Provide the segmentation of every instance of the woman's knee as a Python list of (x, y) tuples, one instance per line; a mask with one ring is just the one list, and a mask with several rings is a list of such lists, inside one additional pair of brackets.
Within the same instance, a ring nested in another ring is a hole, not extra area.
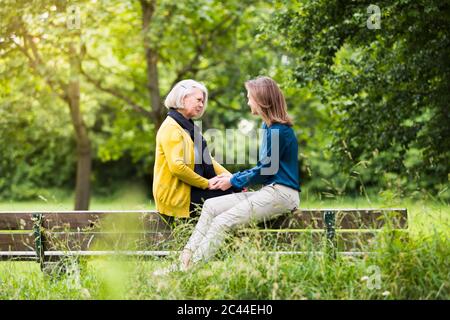
[(214, 217), (216, 214), (216, 207), (213, 202), (214, 202), (213, 199), (207, 199), (204, 203), (202, 209), (202, 214), (204, 214), (208, 216)]
[(245, 223), (244, 218), (239, 215), (237, 215), (231, 212), (226, 212), (216, 217), (215, 217), (212, 222), (212, 226), (219, 230), (226, 232), (240, 226), (241, 225)]

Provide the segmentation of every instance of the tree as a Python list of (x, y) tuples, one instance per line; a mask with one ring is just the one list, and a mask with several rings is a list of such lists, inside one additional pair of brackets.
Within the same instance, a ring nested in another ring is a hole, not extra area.
[[(87, 128), (80, 109), (80, 87), (78, 75), (80, 60), (80, 50), (79, 46), (80, 32), (78, 27), (68, 31), (70, 8), (66, 3), (60, 3), (53, 1), (42, 1), (38, 7), (35, 2), (20, 1), (22, 2), (8, 1), (1, 8), (2, 24), (2, 45), (9, 55), (13, 55), (19, 52), (25, 57), (31, 72), (36, 76), (42, 78), (53, 93), (66, 103), (69, 109), (76, 140), (77, 170), (75, 193), (75, 210), (85, 210), (89, 209), (90, 191), (91, 159), (91, 145)], [(62, 55), (69, 63), (56, 67)]]
[[(95, 182), (98, 177), (102, 179), (113, 171), (97, 169), (99, 162), (111, 162), (103, 168), (121, 164), (120, 177), (129, 178), (129, 174), (151, 175), (153, 170), (155, 133), (165, 116), (164, 97), (175, 83), (184, 78), (193, 78), (206, 83), (210, 93), (210, 106), (204, 118), (204, 128), (234, 126), (246, 111), (243, 81), (262, 73), (266, 73), (278, 57), (256, 40), (259, 27), (273, 8), (263, 1), (229, 1), (226, 5), (218, 1), (115, 1), (82, 1), (70, 2), (52, 1), (31, 2), (23, 1), (5, 1), (1, 9), (0, 61), (5, 64), (0, 92), (8, 94), (9, 86), (14, 92), (13, 97), (3, 100), (5, 112), (12, 113), (23, 100), (25, 113), (16, 118), (8, 113), (9, 126), (15, 123), (32, 123), (35, 134), (31, 135), (30, 130), (5, 128), (5, 133), (11, 134), (8, 147), (17, 154), (21, 142), (42, 141), (42, 146), (33, 156), (44, 164), (43, 155), (58, 153), (57, 149), (45, 148), (45, 141), (70, 141), (64, 145), (64, 152), (73, 145), (64, 128), (59, 126), (52, 132), (56, 136), (47, 136), (42, 124), (27, 122), (27, 114), (44, 114), (44, 110), (58, 110), (58, 116), (70, 119), (75, 132), (73, 144), (78, 144), (78, 158), (89, 153), (94, 163), (91, 173), (81, 175)], [(61, 180), (72, 181), (72, 173), (65, 169), (62, 173), (59, 166), (53, 168), (53, 175), (61, 175)], [(30, 71), (30, 75), (15, 72), (16, 65), (27, 65), (23, 72)], [(39, 186), (58, 186), (50, 180), (43, 179)], [(29, 158), (33, 148), (22, 150), (23, 158)], [(68, 110), (67, 114), (57, 108), (64, 106)], [(44, 165), (49, 168), (55, 162), (49, 161)], [(40, 86), (37, 94), (33, 91), (35, 86)], [(18, 93), (20, 88), (28, 99)], [(62, 131), (64, 135), (57, 138), (57, 133)], [(35, 167), (31, 165), (27, 172), (33, 171)]]
[[(270, 63), (272, 58), (271, 53), (258, 46), (254, 39), (259, 22), (272, 8), (260, 1), (228, 1), (226, 7), (221, 1), (165, 1), (157, 4), (156, 1), (143, 0), (130, 2), (114, 1), (105, 4), (99, 3), (95, 11), (97, 21), (105, 28), (114, 32), (114, 38), (105, 39), (102, 29), (92, 33), (90, 41), (97, 44), (88, 49), (80, 71), (84, 77), (100, 91), (108, 94), (115, 98), (114, 102), (119, 108), (110, 127), (111, 137), (100, 149), (100, 156), (106, 161), (122, 157), (124, 153), (131, 152), (136, 162), (142, 162), (146, 173), (152, 175), (155, 134), (166, 115), (163, 99), (177, 82), (186, 78), (193, 78), (206, 83), (209, 90), (210, 103), (216, 111), (214, 115), (208, 112), (204, 119), (205, 123), (222, 125), (224, 120), (221, 114), (227, 113), (231, 122), (235, 121), (242, 113), (241, 107), (243, 84), (250, 72), (256, 75)], [(105, 52), (112, 52), (112, 59), (104, 59)]]
[[(446, 1), (382, 1), (376, 2), (382, 12), (380, 16), (374, 16), (374, 11), (368, 10), (370, 3), (365, 1), (354, 2), (328, 1), (278, 1), (284, 8), (276, 13), (273, 31), (279, 33), (284, 37), (284, 48), (290, 52), (294, 77), (298, 85), (311, 85), (316, 93), (329, 108), (333, 119), (334, 150), (347, 168), (360, 161), (369, 161), (375, 168), (368, 180), (374, 183), (382, 181), (383, 173), (388, 171), (415, 181), (415, 189), (426, 189), (434, 186), (437, 190), (442, 189), (448, 179), (450, 148), (450, 134), (448, 104), (450, 92), (448, 88), (450, 73), (450, 36), (450, 4)], [(374, 18), (380, 21), (380, 29), (368, 29)]]

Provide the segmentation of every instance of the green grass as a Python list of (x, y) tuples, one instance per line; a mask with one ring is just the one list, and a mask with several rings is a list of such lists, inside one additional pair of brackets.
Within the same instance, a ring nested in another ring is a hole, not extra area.
[[(348, 257), (340, 256), (334, 261), (323, 255), (314, 254), (299, 256), (280, 256), (265, 254), (258, 250), (260, 244), (257, 238), (232, 238), (220, 252), (216, 259), (187, 273), (174, 273), (164, 277), (153, 277), (152, 271), (176, 261), (174, 256), (163, 259), (120, 261), (109, 258), (86, 260), (78, 264), (69, 264), (73, 271), (56, 279), (44, 275), (36, 262), (0, 262), (0, 299), (450, 299), (450, 227), (450, 209), (448, 204), (433, 200), (416, 200), (377, 196), (354, 198), (346, 197), (323, 199), (313, 198), (303, 193), (301, 208), (368, 208), (407, 207), (409, 216), (410, 237), (408, 241), (401, 241), (381, 235), (378, 244), (370, 249), (375, 253), (361, 257)], [(111, 210), (134, 209), (138, 210), (153, 208), (142, 188), (130, 186), (123, 191), (108, 198), (93, 198), (91, 209), (106, 209)], [(29, 210), (38, 208), (71, 210), (71, 199), (57, 199), (53, 201), (40, 201), (24, 203), (0, 203), (0, 210)], [(185, 243), (180, 240), (179, 247)]]
[(153, 260), (149, 261), (135, 260), (127, 262), (116, 261), (109, 259), (96, 259), (76, 265), (79, 271), (53, 279), (42, 274), (36, 263), (18, 262), (0, 262), (0, 299), (450, 299), (450, 273), (448, 240), (436, 235), (430, 238), (412, 239), (408, 244), (390, 243), (388, 247), (379, 247), (376, 254), (360, 258), (338, 256), (337, 260), (331, 260), (325, 256), (314, 255), (300, 256), (279, 256), (263, 254), (256, 249), (257, 244), (252, 241), (241, 241), (237, 239), (221, 252), (218, 258), (187, 273), (180, 272), (161, 277), (152, 276), (152, 271), (173, 262), (176, 257), (171, 257), (166, 260)]

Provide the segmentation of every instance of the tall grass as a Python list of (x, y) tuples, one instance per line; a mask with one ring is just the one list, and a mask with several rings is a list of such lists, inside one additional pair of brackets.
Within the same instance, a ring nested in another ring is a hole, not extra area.
[[(231, 237), (213, 261), (197, 266), (190, 272), (175, 272), (165, 276), (152, 276), (154, 269), (169, 265), (177, 259), (176, 255), (163, 258), (120, 260), (109, 258), (76, 261), (68, 261), (68, 271), (59, 277), (51, 277), (43, 274), (36, 262), (0, 262), (0, 299), (450, 299), (450, 210), (447, 204), (434, 201), (419, 201), (392, 199), (379, 199), (368, 204), (367, 199), (338, 198), (325, 200), (317, 199), (302, 200), (302, 207), (316, 208), (325, 207), (350, 207), (354, 208), (371, 207), (407, 207), (409, 216), (409, 234), (408, 238), (394, 237), (388, 229), (384, 230), (370, 246), (362, 249), (372, 252), (359, 257), (338, 255), (335, 260), (321, 253), (321, 247), (305, 238), (303, 245), (311, 249), (304, 255), (277, 255), (264, 250), (265, 244), (260, 236)], [(192, 230), (193, 224), (178, 225), (176, 231), (178, 241), (174, 246), (181, 248)], [(123, 199), (110, 206), (107, 201), (94, 201), (103, 209), (115, 209), (119, 202), (122, 209), (131, 209)], [(135, 197), (131, 206), (138, 210), (148, 202), (145, 197)], [(272, 251), (278, 244), (271, 243)]]
[(175, 261), (178, 257), (172, 256), (166, 259), (140, 260), (117, 260), (105, 258), (69, 264), (69, 272), (58, 278), (47, 277), (39, 270), (37, 263), (17, 262), (4, 262), (0, 264), (0, 299), (450, 299), (450, 265), (449, 261), (450, 251), (448, 238), (445, 234), (437, 232), (429, 235), (417, 235), (406, 240), (391, 238), (387, 232), (380, 235), (376, 244), (370, 248), (371, 253), (361, 257), (338, 255), (336, 259), (332, 259), (327, 255), (312, 251), (303, 255), (280, 255), (262, 251), (263, 245), (253, 238), (233, 238), (219, 253), (217, 258), (207, 264), (196, 266), (191, 272), (175, 272), (166, 276), (153, 276), (152, 271)]

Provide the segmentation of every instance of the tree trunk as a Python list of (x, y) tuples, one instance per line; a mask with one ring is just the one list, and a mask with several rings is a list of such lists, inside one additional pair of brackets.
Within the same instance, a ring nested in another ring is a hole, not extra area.
[(71, 71), (70, 80), (67, 89), (67, 96), (70, 109), (71, 117), (74, 128), (76, 140), (77, 162), (76, 188), (75, 191), (75, 210), (89, 210), (90, 194), (91, 157), (91, 145), (87, 129), (82, 117), (80, 109), (80, 92), (77, 62), (77, 51), (73, 42), (69, 46)]
[(75, 203), (74, 210), (89, 210), (90, 198), (90, 186), (91, 164), (91, 153), (90, 144), (89, 140), (82, 143), (77, 143), (77, 167), (76, 188)]
[(145, 52), (145, 56), (147, 68), (147, 89), (149, 93), (153, 118), (155, 126), (155, 130), (158, 130), (164, 118), (162, 101), (161, 100), (159, 88), (159, 79), (157, 66), (158, 62), (158, 53), (151, 47), (150, 38), (148, 34), (151, 20), (155, 10), (156, 2), (155, 0), (141, 0), (142, 14), (142, 23), (143, 43)]

